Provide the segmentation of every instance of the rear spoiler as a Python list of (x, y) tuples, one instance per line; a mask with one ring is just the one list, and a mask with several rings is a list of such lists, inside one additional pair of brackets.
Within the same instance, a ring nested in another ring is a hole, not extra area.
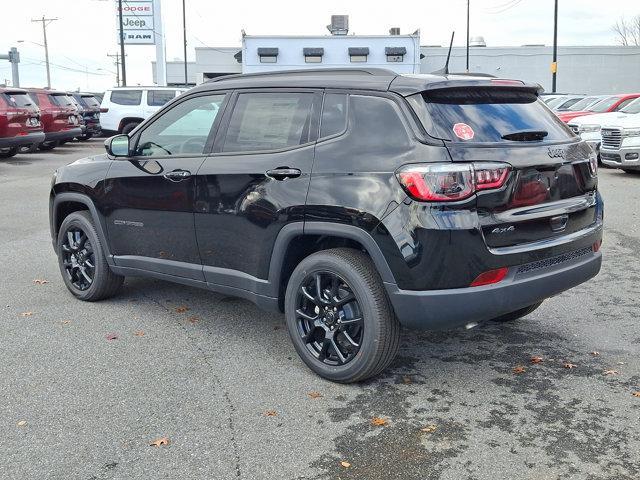
[(499, 78), (490, 78), (483, 76), (451, 75), (440, 77), (442, 80), (434, 80), (433, 77), (422, 79), (418, 76), (410, 76), (398, 75), (391, 83), (388, 90), (397, 93), (403, 96), (408, 96), (417, 93), (417, 91), (425, 91), (445, 89), (476, 88), (500, 88), (521, 89), (538, 95), (545, 90), (537, 83), (528, 83), (520, 80), (516, 80)]

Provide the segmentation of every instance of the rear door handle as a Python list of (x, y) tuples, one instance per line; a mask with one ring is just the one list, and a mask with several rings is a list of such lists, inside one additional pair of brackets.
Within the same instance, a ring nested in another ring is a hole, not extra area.
[(287, 178), (295, 178), (301, 176), (302, 173), (301, 170), (294, 168), (282, 167), (278, 167), (278, 168), (266, 171), (266, 175), (269, 177), (278, 180), (283, 180)]
[(165, 178), (171, 181), (177, 182), (185, 179), (191, 176), (192, 175), (190, 171), (184, 170), (174, 170), (163, 175), (164, 177)]

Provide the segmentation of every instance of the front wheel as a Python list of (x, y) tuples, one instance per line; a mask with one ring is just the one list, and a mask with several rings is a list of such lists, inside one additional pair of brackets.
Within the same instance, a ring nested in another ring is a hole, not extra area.
[(492, 321), (499, 322), (505, 322), (514, 321), (528, 315), (534, 311), (539, 308), (542, 302), (538, 302), (529, 306), (515, 311), (492, 319)]
[(366, 254), (352, 249), (340, 248), (318, 252), (302, 260), (291, 275), (287, 286), (285, 300), (285, 314), (288, 331), (297, 352), (308, 367), (319, 375), (330, 380), (342, 383), (358, 382), (379, 374), (392, 362), (399, 348), (400, 327), (375, 266)]
[(84, 211), (72, 213), (64, 219), (59, 231), (57, 241), (57, 250), (59, 267), (65, 284), (69, 291), (80, 300), (89, 301), (96, 301), (113, 296), (123, 283), (124, 277), (114, 274), (108, 266), (102, 245), (98, 236), (92, 219), (88, 212)]

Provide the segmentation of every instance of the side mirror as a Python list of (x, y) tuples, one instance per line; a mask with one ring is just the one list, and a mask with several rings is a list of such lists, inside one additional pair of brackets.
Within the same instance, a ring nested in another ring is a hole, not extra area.
[(129, 137), (125, 133), (120, 135), (116, 135), (107, 139), (104, 143), (105, 148), (108, 154), (114, 157), (125, 157), (130, 156), (130, 150)]

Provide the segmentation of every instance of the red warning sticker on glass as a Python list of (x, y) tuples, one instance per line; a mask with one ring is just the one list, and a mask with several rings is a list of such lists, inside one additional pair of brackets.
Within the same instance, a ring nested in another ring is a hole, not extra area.
[(474, 138), (474, 131), (468, 124), (464, 123), (456, 123), (453, 127), (453, 131), (457, 137), (463, 140), (470, 140)]

